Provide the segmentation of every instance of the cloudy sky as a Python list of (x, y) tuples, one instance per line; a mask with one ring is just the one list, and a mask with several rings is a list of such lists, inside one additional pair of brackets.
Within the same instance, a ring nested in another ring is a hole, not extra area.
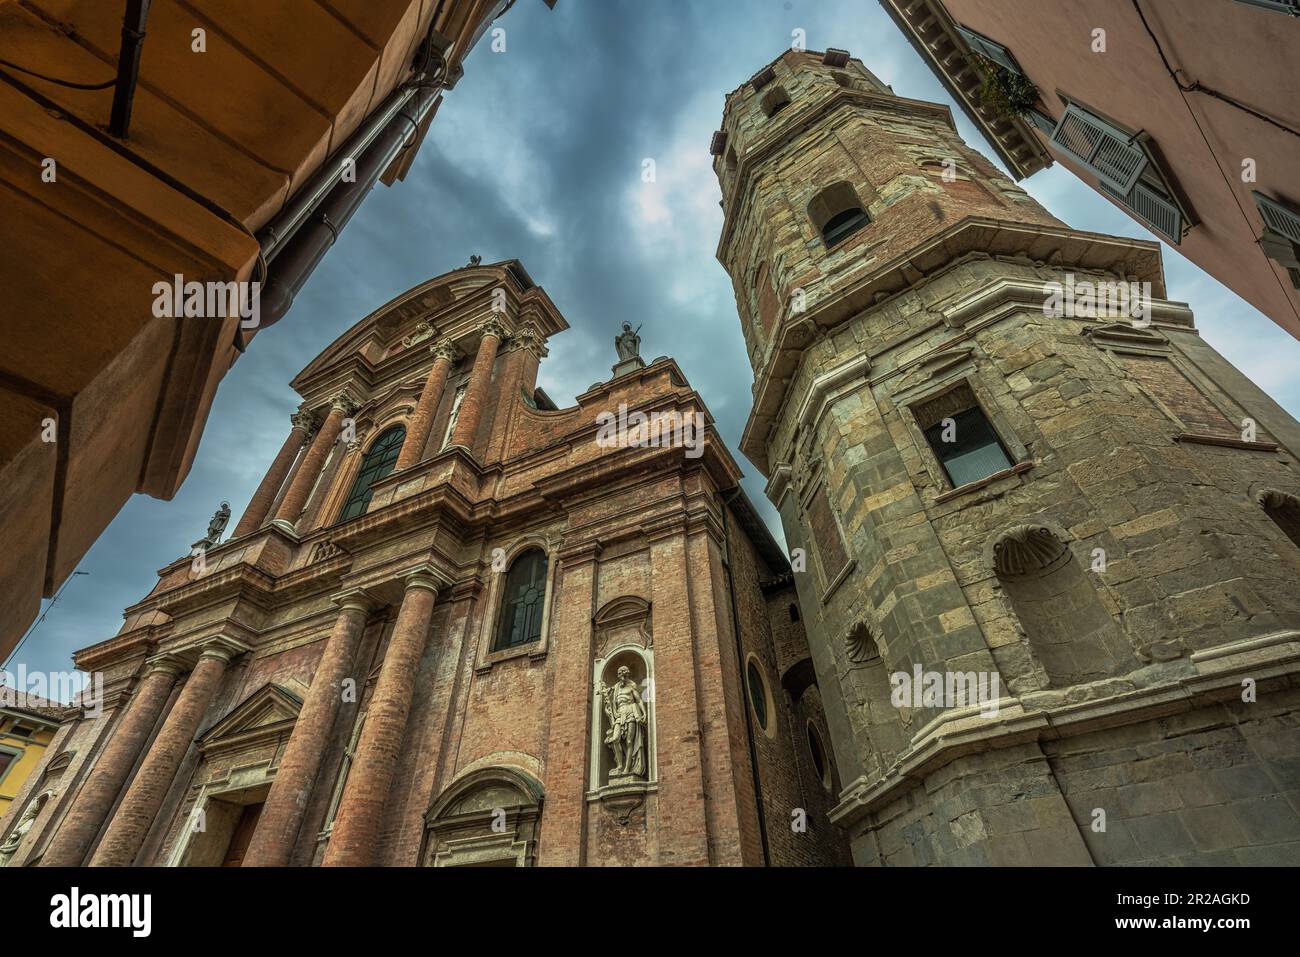
[[(713, 255), (721, 224), (720, 193), (707, 154), (711, 132), (719, 127), (724, 95), (789, 46), (794, 28), (805, 30), (809, 49), (847, 48), (899, 94), (949, 104), (964, 138), (991, 157), (992, 153), (874, 0), (563, 0), (550, 12), (541, 0), (520, 0), (498, 24), (506, 30), (506, 51), (493, 53), (486, 38), (467, 60), (464, 79), (447, 96), (407, 179), (393, 188), (376, 187), (283, 321), (260, 336), (221, 385), (193, 470), (173, 502), (135, 496), (81, 562), (80, 571), (7, 667), (64, 671), (74, 650), (111, 637), (121, 627), (122, 609), (147, 594), (162, 566), (185, 554), (223, 498), (233, 506), (232, 527), (282, 442), (299, 399), (287, 386), (289, 379), (348, 327), (408, 288), (481, 255), (487, 261), (518, 257), (573, 326), (553, 341), (539, 383), (561, 407), (609, 372), (619, 322), (641, 323), (644, 356), (673, 355), (708, 404), (729, 447), (735, 449), (749, 409), (751, 381), (729, 279)], [(1290, 411), (1300, 416), (1300, 345), (1219, 283), (1165, 246), (1170, 298), (1191, 303), (1204, 337)], [(1077, 228), (1150, 239), (1149, 234), (1058, 165), (1021, 184), (1054, 214)], [(741, 459), (750, 496), (772, 518), (757, 470)], [(644, 158), (656, 160), (657, 183), (642, 184), (640, 173)]]

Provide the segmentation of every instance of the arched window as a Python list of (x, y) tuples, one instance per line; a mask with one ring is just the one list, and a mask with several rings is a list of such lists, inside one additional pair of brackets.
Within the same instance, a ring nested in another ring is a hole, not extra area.
[(541, 636), (547, 573), (547, 557), (540, 548), (532, 548), (517, 556), (511, 565), (506, 577), (498, 619), (497, 631), (492, 650), (497, 651), (538, 641)]
[(393, 471), (406, 435), (405, 427), (398, 425), (387, 430), (378, 437), (365, 455), (353, 486), (340, 514), (339, 521), (345, 521), (365, 513), (371, 499), (373, 485)]
[(766, 115), (771, 117), (790, 104), (790, 98), (786, 90), (782, 86), (777, 86), (764, 95), (760, 105)]
[(852, 186), (846, 182), (838, 182), (819, 192), (810, 203), (808, 209), (809, 216), (821, 234), (826, 247), (833, 247), (871, 222), (870, 218)]

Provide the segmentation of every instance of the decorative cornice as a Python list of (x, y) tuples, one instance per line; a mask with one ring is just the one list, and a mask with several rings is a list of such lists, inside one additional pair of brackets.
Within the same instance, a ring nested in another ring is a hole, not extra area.
[[(781, 325), (764, 366), (756, 372), (754, 403), (740, 442), (741, 451), (766, 475), (769, 467), (768, 439), (785, 404), (788, 390), (805, 351), (816, 341), (815, 330), (829, 330), (945, 272), (969, 253), (1015, 256), (1030, 248), (1050, 254), (1053, 267), (1071, 266), (1149, 281), (1157, 298), (1165, 292), (1159, 243), (1092, 233), (1063, 227), (971, 216), (961, 220), (827, 296), (810, 303), (798, 321)], [(973, 318), (976, 307), (993, 308), (1004, 297), (1043, 309), (1043, 283), (999, 278), (947, 309), (945, 321), (958, 325)], [(1151, 298), (1153, 314), (1188, 329), (1191, 314), (1185, 305)]]

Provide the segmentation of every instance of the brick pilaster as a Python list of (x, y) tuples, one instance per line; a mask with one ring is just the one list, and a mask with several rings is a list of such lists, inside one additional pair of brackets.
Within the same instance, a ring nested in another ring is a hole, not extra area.
[[(585, 694), (552, 704), (546, 747), (546, 801), (545, 818), (546, 840), (539, 844), (539, 864), (546, 866), (582, 866), (585, 862), (587, 805), (586, 794), (589, 782), (591, 719), (591, 694)], [(593, 653), (595, 601), (599, 546), (588, 543), (561, 553), (556, 592), (565, 596), (556, 609), (557, 621), (548, 653), (555, 659), (554, 688), (590, 689)]]
[(651, 532), (652, 631), (654, 636), (656, 733), (664, 754), (671, 754), (671, 763), (661, 761), (658, 804), (660, 829), (659, 864), (678, 866), (710, 864), (709, 839), (700, 721), (701, 705), (697, 677), (697, 652), (692, 623), (690, 594), (694, 588), (709, 587), (709, 581), (693, 582), (689, 573), (684, 522), (677, 519)]
[(434, 416), (444, 393), (449, 371), (456, 355), (454, 346), (444, 340), (430, 348), (434, 361), (407, 429), (407, 434), (395, 468), (400, 470), (416, 464), (423, 458)]
[(310, 432), (312, 421), (311, 413), (299, 412), (291, 416), (292, 427), (289, 435), (254, 494), (234, 532), (234, 538), (257, 530), (265, 519), (273, 501)]
[(229, 661), (238, 651), (219, 641), (206, 646), (133, 780), (90, 862), (91, 866), (131, 866), (139, 852), (203, 717), (219, 687)]
[(407, 576), (404, 596), (385, 655), (380, 675), (368, 707), (363, 727), (323, 862), (325, 866), (370, 866), (376, 858), (376, 845), (399, 754), (403, 743), (414, 689), (413, 677), (417, 674), (427, 639), (438, 583), (430, 574), (422, 571)]
[(340, 609), (277, 771), (250, 845), (243, 860), (243, 866), (288, 866), (325, 750), (330, 739), (342, 699), (342, 684), (353, 664), (356, 650), (364, 630), (371, 603), (361, 592), (353, 591), (337, 598)]
[(343, 420), (353, 404), (345, 395), (339, 395), (332, 400), (330, 410), (296, 472), (289, 488), (279, 506), (275, 518), (294, 525), (299, 518), (330, 449), (339, 436)]
[(150, 667), (73, 804), (41, 859), (41, 866), (80, 866), (106, 818), (141, 750), (169, 697), (179, 671), (172, 662), (158, 662)]
[(499, 320), (492, 318), (483, 323), (480, 345), (474, 360), (465, 395), (460, 408), (451, 444), (472, 448), (477, 434), (483, 410), (491, 383), (492, 372), (499, 346), (505, 337), (505, 329)]

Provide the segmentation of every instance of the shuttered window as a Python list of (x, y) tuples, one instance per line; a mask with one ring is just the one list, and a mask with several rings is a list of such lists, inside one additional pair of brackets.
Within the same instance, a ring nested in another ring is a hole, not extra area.
[(1102, 190), (1128, 209), (1133, 215), (1172, 244), (1177, 245), (1182, 241), (1183, 219), (1178, 206), (1154, 187), (1139, 180), (1127, 194), (1120, 193), (1103, 181), (1099, 185)]
[(1239, 2), (1294, 16), (1300, 16), (1300, 0), (1239, 0)]
[(1014, 57), (1006, 47), (958, 23), (956, 28), (974, 52), (984, 56), (1010, 71), (1024, 75), (1022, 71)]
[(1300, 244), (1300, 213), (1256, 191), (1252, 194), (1261, 215), (1269, 229), (1285, 237), (1294, 243)]
[(1066, 110), (1051, 136), (1051, 140), (1057, 147), (1077, 160), (1098, 176), (1103, 183), (1122, 196), (1127, 196), (1148, 164), (1147, 156), (1141, 148), (1130, 141), (1129, 135), (1073, 103), (1067, 106)]

